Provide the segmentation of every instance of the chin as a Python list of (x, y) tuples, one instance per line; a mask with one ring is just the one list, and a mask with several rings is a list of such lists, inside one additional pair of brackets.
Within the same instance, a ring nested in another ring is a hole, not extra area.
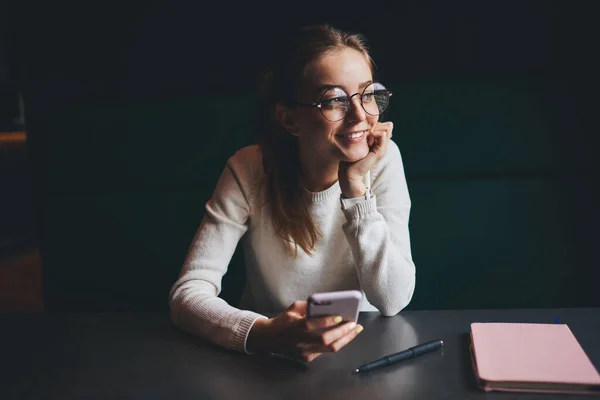
[(360, 147), (362, 148), (358, 149), (354, 149), (351, 151), (347, 150), (343, 152), (342, 161), (349, 162), (354, 162), (359, 161), (363, 159), (367, 156), (369, 152), (369, 148), (365, 145)]

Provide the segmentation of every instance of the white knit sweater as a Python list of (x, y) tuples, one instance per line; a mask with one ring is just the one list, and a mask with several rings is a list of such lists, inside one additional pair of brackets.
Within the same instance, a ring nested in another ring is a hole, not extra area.
[[(415, 284), (415, 268), (411, 255), (408, 224), (411, 205), (400, 152), (396, 144), (390, 140), (385, 156), (371, 170), (373, 197), (359, 202), (343, 210), (340, 204), (340, 188), (338, 183), (319, 193), (305, 192), (311, 214), (322, 236), (317, 242), (312, 256), (307, 255), (300, 247), (296, 259), (286, 251), (286, 244), (274, 233), (268, 204), (261, 207), (263, 168), (259, 146), (250, 146), (242, 149), (230, 158), (218, 182), (212, 197), (206, 204), (206, 214), (193, 240), (179, 277), (170, 290), (170, 308), (173, 322), (181, 328), (229, 349), (246, 352), (246, 339), (255, 320), (266, 314), (281, 312), (296, 300), (305, 300), (311, 293), (318, 292), (357, 289), (364, 293), (361, 311), (379, 311), (385, 316), (395, 315), (411, 301)], [(221, 281), (240, 239), (244, 249), (247, 280), (239, 309), (217, 297), (221, 290)]]

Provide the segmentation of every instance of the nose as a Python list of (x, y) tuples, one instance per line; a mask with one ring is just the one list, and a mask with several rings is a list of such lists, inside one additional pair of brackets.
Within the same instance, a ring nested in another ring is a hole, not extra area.
[(346, 113), (346, 120), (349, 122), (359, 122), (364, 121), (367, 117), (365, 110), (364, 110), (360, 101), (360, 97), (355, 96), (361, 96), (357, 93), (349, 98), (349, 108)]

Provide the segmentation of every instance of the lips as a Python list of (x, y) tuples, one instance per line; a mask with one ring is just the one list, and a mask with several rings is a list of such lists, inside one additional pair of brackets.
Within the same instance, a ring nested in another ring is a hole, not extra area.
[(367, 130), (363, 130), (363, 131), (354, 132), (346, 134), (341, 134), (337, 135), (345, 139), (358, 139), (365, 135), (367, 132)]

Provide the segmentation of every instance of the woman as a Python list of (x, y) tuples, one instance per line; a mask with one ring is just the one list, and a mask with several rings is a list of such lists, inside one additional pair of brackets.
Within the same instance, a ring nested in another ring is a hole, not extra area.
[[(206, 207), (206, 215), (194, 239), (178, 279), (170, 291), (171, 314), (175, 325), (224, 347), (249, 353), (264, 352), (283, 354), (310, 362), (324, 352), (337, 351), (357, 336), (363, 326), (340, 322), (334, 317), (306, 318), (306, 299), (311, 293), (355, 289), (364, 293), (360, 311), (379, 311), (385, 316), (395, 315), (411, 301), (415, 282), (415, 268), (411, 256), (408, 226), (410, 202), (400, 153), (392, 138), (392, 122), (379, 122), (379, 115), (387, 106), (391, 94), (381, 84), (373, 83), (373, 64), (361, 35), (342, 32), (327, 25), (302, 29), (286, 46), (283, 57), (265, 78), (262, 95), (264, 112), (260, 125), (264, 135), (262, 144), (243, 148), (230, 158)], [(247, 280), (239, 309), (218, 298), (222, 279), (239, 239), (244, 247)], [(264, 314), (277, 316), (268, 319)]]

